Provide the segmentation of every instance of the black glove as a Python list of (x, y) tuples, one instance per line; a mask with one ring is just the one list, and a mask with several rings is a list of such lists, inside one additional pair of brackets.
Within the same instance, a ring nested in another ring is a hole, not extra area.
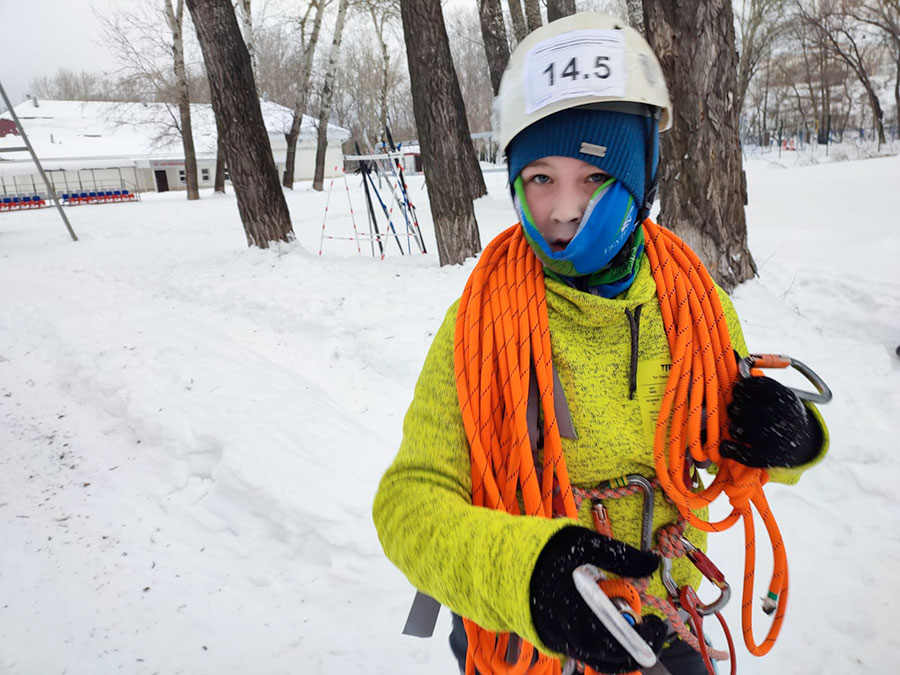
[(723, 440), (720, 444), (720, 455), (754, 468), (795, 467), (806, 463), (814, 458), (822, 446), (823, 436), (818, 422), (794, 392), (773, 379), (761, 376), (738, 379), (733, 389), (733, 399), (728, 408), (729, 430), (735, 441)]
[[(620, 576), (635, 578), (649, 576), (659, 566), (659, 558), (653, 553), (645, 552), (582, 527), (572, 526), (561, 529), (551, 538), (541, 552), (535, 565), (530, 584), (531, 611), (534, 624), (540, 639), (551, 649), (583, 662), (596, 670), (606, 673), (625, 673), (641, 668), (604, 626), (584, 601), (574, 585), (572, 572), (582, 564), (591, 564)], [(634, 628), (658, 655), (662, 647), (667, 631), (667, 625), (657, 617), (650, 615)]]

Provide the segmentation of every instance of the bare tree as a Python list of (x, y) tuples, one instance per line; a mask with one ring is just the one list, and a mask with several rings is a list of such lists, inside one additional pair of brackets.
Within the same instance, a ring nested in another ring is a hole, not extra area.
[(524, 0), (526, 24), (529, 33), (541, 27), (542, 23), (542, 19), (540, 7), (540, 0)]
[(509, 59), (510, 53), (509, 45), (501, 2), (500, 0), (479, 0), (479, 15), (484, 49), (490, 73), (492, 89), (495, 97), (499, 91), (500, 82)]
[(525, 15), (522, 6), (522, 0), (507, 0), (516, 43), (519, 42), (529, 33), (526, 23)]
[(162, 0), (169, 29), (172, 35), (172, 51), (177, 103), (181, 124), (181, 135), (185, 161), (185, 175), (187, 200), (195, 200), (200, 198), (197, 171), (197, 165), (191, 120), (190, 95), (186, 73), (183, 34), (184, 0), (176, 0), (175, 7), (170, 0)]
[[(451, 57), (440, 0), (400, 0), (401, 11), (415, 114), (440, 261), (442, 265), (460, 263), (480, 250), (481, 244), (473, 206), (472, 165), (464, 156), (475, 158), (468, 132), (456, 71)], [(481, 182), (481, 195), (486, 192), (481, 174), (475, 161), (478, 178)]]
[(270, 242), (293, 240), (293, 232), (289, 212), (278, 180), (277, 171), (260, 107), (249, 54), (242, 38), (231, 0), (187, 0), (187, 6), (192, 16), (208, 73), (213, 107), (241, 217), (249, 245), (267, 248)]
[(216, 164), (214, 180), (214, 192), (223, 194), (226, 192), (225, 187), (225, 153), (223, 141), (223, 133), (219, 130), (217, 130), (217, 147)]
[(845, 11), (858, 21), (874, 26), (880, 30), (892, 55), (895, 66), (894, 93), (897, 131), (900, 135), (900, 0), (867, 0), (858, 4), (848, 2), (845, 6)]
[(643, 0), (626, 0), (625, 5), (626, 5), (627, 19), (630, 25), (642, 34), (646, 34), (644, 23), (644, 17)]
[(479, 14), (484, 50), (490, 73), (492, 89), (495, 96), (498, 94), (500, 82), (510, 56), (509, 46), (501, 2), (500, 0), (479, 0)]
[(317, 132), (317, 148), (313, 186), (313, 190), (323, 191), (325, 157), (327, 149), (327, 132), (334, 88), (334, 79), (336, 71), (345, 20), (350, 0), (340, 0), (334, 32), (333, 40), (321, 96)]
[(745, 214), (746, 186), (742, 169), (738, 123), (739, 112), (735, 105), (737, 69), (731, 0), (701, 0), (688, 4), (659, 0), (644, 0), (645, 22), (649, 41), (660, 61), (673, 103), (674, 121), (672, 129), (662, 135), (660, 168), (661, 222), (678, 233), (699, 255), (717, 282), (728, 291), (755, 274), (756, 267), (748, 247)]
[[(119, 82), (134, 92), (140, 92), (142, 97), (165, 102), (171, 128), (181, 139), (185, 160), (185, 178), (187, 200), (199, 199), (196, 160), (190, 110), (191, 100), (185, 54), (183, 0), (162, 0), (162, 6), (152, 10), (139, 6), (129, 11), (123, 10), (98, 16), (103, 41), (113, 52), (121, 65), (121, 72), (126, 76)], [(159, 138), (164, 138), (169, 130), (165, 124)], [(163, 57), (170, 62), (169, 68), (163, 67)]]
[(883, 112), (880, 101), (870, 74), (870, 38), (857, 22), (853, 21), (849, 14), (843, 12), (837, 7), (828, 2), (818, 7), (814, 5), (808, 6), (797, 0), (796, 5), (798, 16), (817, 31), (829, 44), (833, 53), (851, 69), (864, 89), (871, 109), (878, 136), (879, 147), (886, 142), (883, 124)]
[(484, 56), (485, 51), (481, 39), (483, 33), (480, 29), (480, 22), (474, 11), (468, 8), (460, 8), (445, 15), (445, 24), (454, 65), (458, 76), (469, 129), (475, 132), (483, 132), (491, 130), (494, 96), (490, 74)]
[(379, 47), (381, 64), (379, 100), (379, 135), (383, 134), (388, 122), (388, 100), (391, 75), (391, 57), (386, 34), (388, 24), (399, 19), (399, 8), (395, 0), (359, 0), (368, 11), (371, 21), (370, 27), (374, 32)]
[(118, 92), (119, 86), (105, 77), (85, 71), (76, 72), (65, 68), (60, 68), (51, 76), (41, 76), (33, 79), (28, 86), (31, 93), (43, 99), (52, 100), (87, 101), (121, 101), (130, 99), (121, 98)]
[(235, 8), (241, 20), (242, 32), (245, 44), (250, 55), (252, 70), (256, 79), (258, 76), (258, 61), (256, 51), (256, 45), (251, 6), (251, 0), (235, 0)]
[(290, 129), (285, 135), (287, 146), (285, 169), (283, 177), (283, 186), (293, 189), (296, 155), (296, 145), (301, 130), (302, 120), (308, 105), (308, 93), (314, 55), (318, 40), (326, 4), (325, 0), (314, 0), (307, 5), (307, 9), (300, 21), (300, 38), (304, 37), (306, 24), (310, 12), (314, 7), (315, 13), (311, 31), (303, 46), (297, 81), (296, 97), (293, 107), (293, 114)]
[(737, 18), (737, 37), (740, 57), (738, 63), (737, 86), (737, 109), (742, 110), (745, 96), (750, 82), (757, 72), (764, 55), (770, 52), (772, 46), (782, 33), (785, 23), (785, 0), (742, 0), (740, 13)]
[(551, 22), (557, 19), (574, 14), (577, 10), (575, 0), (547, 0), (547, 14), (548, 22)]
[[(382, 141), (386, 124), (390, 126), (393, 136), (397, 140), (412, 139), (416, 135), (408, 73), (402, 39), (402, 27), (400, 23), (387, 20), (373, 31), (371, 13), (358, 12), (348, 19), (334, 83), (335, 88), (332, 106), (332, 119), (341, 126), (350, 129), (352, 136), (369, 150)], [(383, 11), (393, 12), (388, 6), (392, 1), (376, 0), (376, 14), (380, 21)], [(482, 50), (480, 65), (487, 71)], [(359, 73), (366, 73), (367, 77), (360, 77)], [(366, 9), (367, 4), (358, 6)]]

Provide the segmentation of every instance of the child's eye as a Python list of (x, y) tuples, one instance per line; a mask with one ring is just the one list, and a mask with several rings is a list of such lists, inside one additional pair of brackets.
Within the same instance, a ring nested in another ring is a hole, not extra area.
[(542, 174), (536, 174), (530, 178), (529, 177), (529, 181), (539, 184), (545, 184), (550, 182), (549, 176)]
[(589, 182), (598, 183), (602, 182), (608, 178), (607, 174), (601, 173), (594, 173), (588, 177)]

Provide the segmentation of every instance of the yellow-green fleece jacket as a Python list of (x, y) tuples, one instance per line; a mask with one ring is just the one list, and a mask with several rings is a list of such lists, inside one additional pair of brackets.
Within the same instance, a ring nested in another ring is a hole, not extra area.
[[(454, 331), (458, 302), (450, 308), (425, 360), (404, 424), (402, 443), (396, 458), (383, 477), (373, 506), (374, 521), (385, 553), (418, 589), (488, 630), (517, 633), (546, 653), (552, 653), (540, 640), (532, 622), (529, 599), (531, 572), (542, 548), (556, 531), (576, 521), (512, 515), (472, 505), (469, 447), (460, 412), (454, 374)], [(553, 358), (571, 412), (577, 439), (561, 439), (571, 484), (588, 490), (603, 481), (633, 473), (654, 477), (653, 430), (670, 362), (670, 357), (649, 262), (645, 256), (632, 286), (617, 298), (607, 299), (581, 292), (547, 277), (546, 291)], [(641, 496), (606, 501), (615, 537), (637, 547), (640, 543)], [(735, 351), (744, 356), (747, 352), (737, 316), (727, 294), (719, 291)], [(635, 397), (629, 398), (632, 332), (626, 310), (633, 314), (638, 305), (642, 307), (638, 329)], [(699, 585), (700, 573), (684, 558), (674, 562), (673, 574), (677, 584)], [(656, 491), (654, 529), (677, 520), (677, 510)], [(804, 469), (822, 458), (825, 448), (812, 463), (801, 468), (770, 470), (770, 479), (794, 484)], [(667, 598), (658, 571), (651, 580), (650, 593)], [(581, 525), (591, 527), (589, 500), (585, 500), (579, 513)], [(705, 550), (705, 534), (690, 528), (685, 535)]]

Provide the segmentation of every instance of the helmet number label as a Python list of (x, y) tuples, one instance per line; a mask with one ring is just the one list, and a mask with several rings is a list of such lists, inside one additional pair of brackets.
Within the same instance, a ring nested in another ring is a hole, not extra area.
[(552, 103), (569, 98), (585, 96), (610, 97), (621, 97), (625, 95), (624, 38), (622, 30), (581, 30), (567, 32), (542, 42), (527, 52), (523, 72), (523, 84), (526, 102), (526, 115)]

